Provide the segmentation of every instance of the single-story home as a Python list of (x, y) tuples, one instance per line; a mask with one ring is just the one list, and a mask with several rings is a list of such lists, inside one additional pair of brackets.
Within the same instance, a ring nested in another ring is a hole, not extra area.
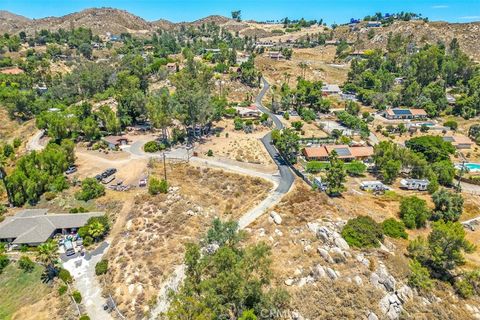
[(268, 56), (272, 59), (276, 60), (280, 60), (285, 58), (284, 56), (281, 52), (277, 51), (270, 51), (269, 53), (268, 51)]
[(124, 136), (104, 136), (102, 140), (107, 143), (108, 147), (111, 149), (115, 149), (120, 146), (123, 145), (127, 145), (129, 142), (128, 138)]
[(330, 84), (327, 84), (323, 85), (321, 90), (323, 95), (339, 94), (343, 93), (342, 92), (340, 88), (338, 85)]
[(365, 191), (369, 191), (386, 190), (389, 188), (380, 181), (362, 181), (360, 184), (360, 189)]
[(369, 21), (367, 22), (367, 26), (368, 28), (377, 27), (381, 27), (382, 25), (383, 24), (379, 21)]
[(445, 136), (444, 135), (443, 140), (447, 142), (451, 142), (454, 147), (458, 149), (469, 149), (473, 146), (473, 141), (469, 138), (465, 136), (461, 135), (456, 135), (454, 136)]
[(259, 118), (262, 112), (254, 105), (250, 105), (252, 106), (244, 107), (236, 107), (237, 113), (241, 118)]
[(81, 213), (73, 214), (69, 213), (63, 214), (47, 214), (49, 209), (26, 209), (19, 212), (14, 216), (10, 217), (6, 217), (4, 221), (0, 224), (0, 241), (20, 245), (25, 245), (36, 246), (45, 242), (56, 234), (61, 233), (65, 234), (84, 226), (90, 218), (104, 215), (100, 212), (88, 213)]
[(400, 184), (401, 188), (411, 190), (416, 190), (423, 191), (427, 190), (427, 188), (429, 184), (429, 180), (425, 179), (401, 179)]
[(388, 109), (383, 112), (382, 116), (387, 119), (390, 120), (396, 120), (417, 119), (426, 119), (428, 116), (425, 110), (423, 109), (413, 109), (399, 108), (396, 108), (392, 109)]
[(308, 161), (314, 160), (321, 161), (327, 161), (330, 155), (334, 150), (337, 154), (339, 159), (346, 161), (359, 160), (364, 160), (368, 159), (373, 156), (374, 152), (373, 147), (365, 146), (351, 147), (347, 145), (323, 145), (325, 146), (313, 147), (307, 147), (302, 150), (303, 154)]

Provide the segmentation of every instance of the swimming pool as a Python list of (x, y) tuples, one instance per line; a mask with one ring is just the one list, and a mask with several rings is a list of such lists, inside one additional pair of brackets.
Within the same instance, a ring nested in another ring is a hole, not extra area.
[[(471, 172), (473, 172), (480, 171), (480, 163), (465, 163), (464, 166)], [(462, 164), (460, 164), (456, 166), (459, 168), (463, 167), (462, 166)]]

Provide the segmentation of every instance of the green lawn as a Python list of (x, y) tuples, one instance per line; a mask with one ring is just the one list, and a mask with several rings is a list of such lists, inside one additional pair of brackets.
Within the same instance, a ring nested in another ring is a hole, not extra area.
[(24, 273), (21, 269), (17, 268), (16, 264), (11, 262), (3, 271), (0, 275), (0, 319), (5, 320), (10, 319), (13, 315), (20, 307), (32, 304), (42, 299), (45, 295), (49, 293), (52, 289), (41, 282), (41, 275), (43, 271), (42, 267), (38, 266), (30, 273)]

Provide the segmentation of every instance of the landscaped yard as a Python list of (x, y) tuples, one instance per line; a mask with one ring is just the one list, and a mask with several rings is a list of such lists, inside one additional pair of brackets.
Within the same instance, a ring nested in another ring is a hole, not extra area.
[(6, 320), (9, 319), (13, 319), (14, 314), (22, 307), (32, 305), (39, 301), (52, 291), (52, 288), (41, 282), (41, 275), (43, 271), (43, 268), (37, 265), (34, 270), (30, 273), (25, 272), (18, 268), (12, 261), (3, 271), (0, 275), (0, 319)]

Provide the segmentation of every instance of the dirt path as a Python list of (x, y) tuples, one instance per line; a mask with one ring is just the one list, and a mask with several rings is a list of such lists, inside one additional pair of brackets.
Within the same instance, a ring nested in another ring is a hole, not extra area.
[[(274, 188), (268, 196), (261, 202), (242, 216), (239, 220), (239, 228), (244, 229), (259, 217), (267, 210), (277, 204), (281, 199), (290, 189), (294, 180), (293, 174), (288, 166), (278, 152), (272, 145), (271, 140), (271, 134), (269, 133), (261, 139), (265, 147), (275, 163), (278, 167), (280, 175)], [(185, 265), (183, 264), (176, 267), (173, 275), (162, 286), (160, 290), (156, 306), (152, 311), (148, 319), (152, 320), (157, 319), (160, 314), (166, 312), (169, 306), (168, 293), (171, 290), (176, 291), (185, 279)], [(284, 128), (281, 122), (277, 117), (261, 104), (262, 99), (269, 88), (268, 82), (263, 78), (263, 87), (256, 99), (256, 103), (260, 109), (271, 117), (277, 128)], [(205, 159), (199, 160), (211, 165), (215, 165), (224, 169), (238, 171), (243, 174), (263, 177), (266, 174), (227, 164)]]

